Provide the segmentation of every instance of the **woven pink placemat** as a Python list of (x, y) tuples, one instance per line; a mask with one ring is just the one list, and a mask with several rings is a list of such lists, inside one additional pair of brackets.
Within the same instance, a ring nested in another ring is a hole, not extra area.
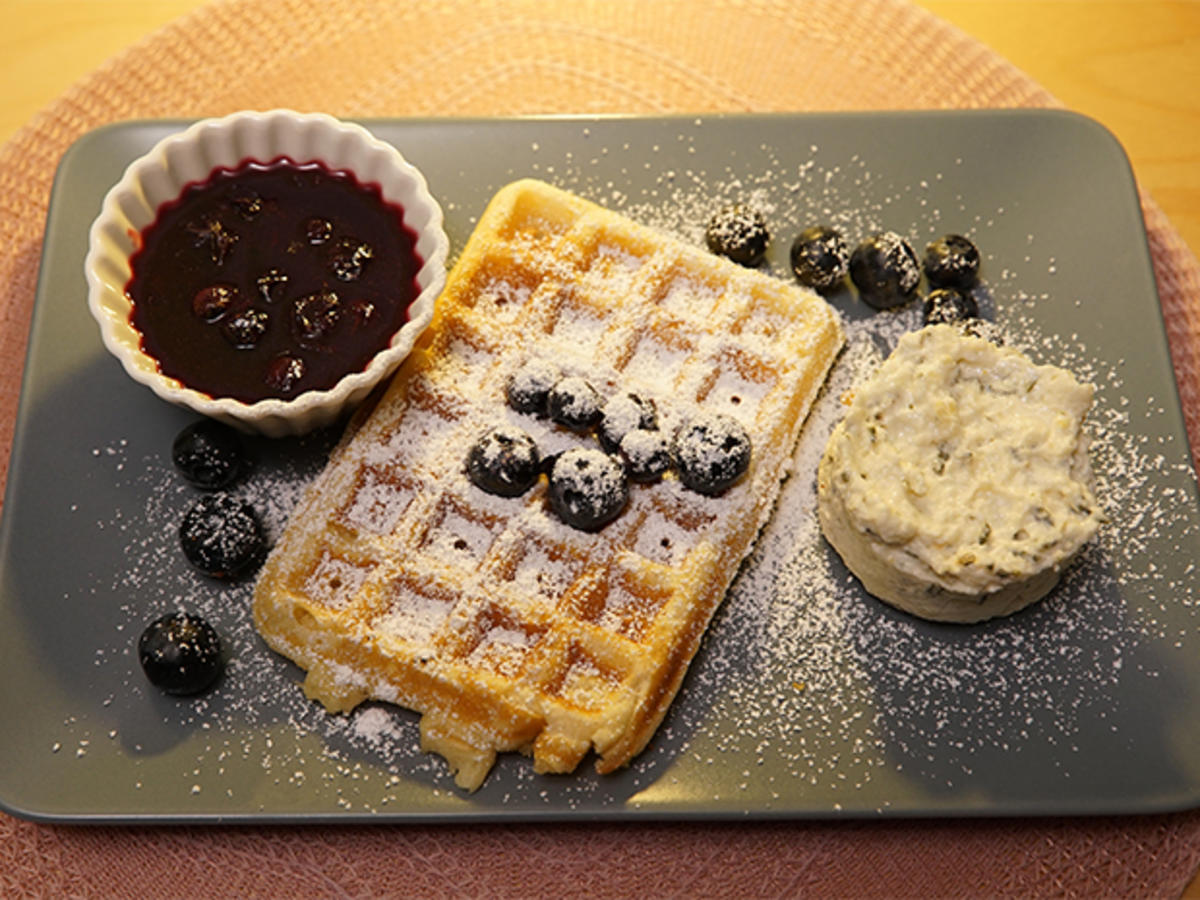
[[(128, 118), (216, 115), (244, 108), (290, 107), (351, 117), (884, 109), (1056, 105), (1053, 97), (985, 47), (903, 0), (695, 0), (564, 2), (446, 0), (436, 5), (375, 0), (217, 0), (123, 53), (51, 104), (0, 150), (0, 231), (8, 251), (0, 261), (0, 449), (7, 465), (49, 190), (59, 158), (72, 141), (95, 126)], [(1167, 815), (1081, 819), (693, 824), (149, 828), (41, 826), (0, 815), (0, 896), (540, 896), (574, 892), (595, 896), (1033, 896), (1177, 896), (1200, 863), (1200, 811)], [(1142, 204), (1192, 446), (1200, 447), (1200, 265), (1148, 197)]]

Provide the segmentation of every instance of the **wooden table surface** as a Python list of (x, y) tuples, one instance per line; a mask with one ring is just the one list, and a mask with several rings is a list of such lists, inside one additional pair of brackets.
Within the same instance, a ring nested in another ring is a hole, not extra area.
[[(1095, 118), (1109, 128), (1124, 145), (1140, 183), (1158, 203), (1192, 249), (1200, 256), (1200, 0), (921, 0), (920, 5), (984, 42), (1033, 78), (1072, 109)], [(104, 60), (174, 19), (204, 4), (205, 0), (0, 0), (0, 86), (0, 141), (6, 140), (38, 111)], [(1188, 888), (1185, 897), (1200, 898), (1199, 879)]]
[[(1138, 179), (1165, 212), (1194, 252), (1200, 255), (1200, 0), (923, 0), (919, 4), (984, 42), (1024, 71), (1071, 108), (1095, 118), (1112, 130), (1126, 148)], [(0, 140), (5, 140), (41, 108), (54, 100), (70, 85), (111, 56), (179, 16), (203, 5), (204, 0), (0, 0), (0, 86)]]

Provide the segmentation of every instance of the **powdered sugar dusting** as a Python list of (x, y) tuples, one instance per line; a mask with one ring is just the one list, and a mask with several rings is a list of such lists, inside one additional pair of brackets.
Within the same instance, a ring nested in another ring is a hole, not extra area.
[(449, 616), (452, 606), (448, 600), (414, 592), (406, 598), (406, 602), (375, 622), (374, 627), (384, 634), (408, 642), (428, 646), (432, 649), (432, 638)]
[[(850, 242), (873, 231), (897, 227), (915, 246), (950, 229), (974, 236), (984, 254), (981, 308), (998, 319), (1004, 341), (1097, 385), (1097, 404), (1089, 420), (1094, 468), (1109, 522), (1050, 598), (1010, 620), (964, 629), (920, 624), (865, 595), (820, 536), (815, 513), (815, 470), (825, 440), (843, 411), (841, 397), (877, 367), (901, 333), (919, 326), (919, 309), (874, 315), (844, 292), (834, 299), (846, 316), (848, 343), (803, 431), (777, 510), (711, 627), (680, 695), (652, 746), (623, 774), (603, 779), (585, 770), (558, 780), (503, 761), (477, 799), (483, 808), (553, 811), (600, 807), (660, 810), (678, 790), (730, 811), (923, 809), (956, 792), (998, 795), (1022, 777), (1048, 789), (1089, 778), (1090, 749), (1129, 746), (1127, 705), (1168, 672), (1173, 654), (1195, 653), (1195, 569), (1176, 560), (1196, 539), (1195, 485), (1185, 449), (1148, 436), (1174, 400), (1131, 396), (1124, 361), (1107, 365), (1078, 335), (1045, 333), (1038, 311), (1048, 303), (1079, 302), (1024, 285), (1033, 270), (1062, 277), (1069, 261), (1029, 230), (1023, 259), (990, 256), (988, 237), (1022, 214), (1012, 207), (972, 208), (950, 171), (915, 171), (907, 182), (888, 183), (862, 153), (832, 158), (817, 145), (799, 157), (767, 148), (717, 167), (698, 162), (705, 124), (680, 123), (677, 154), (638, 191), (619, 170), (640, 167), (654, 155), (631, 145), (560, 160), (543, 141), (533, 162), (510, 174), (538, 174), (701, 246), (707, 216), (734, 199), (764, 211), (776, 248), (764, 269), (787, 279), (785, 246), (796, 231), (816, 218), (844, 230)], [(262, 797), (300, 791), (326, 809), (360, 814), (445, 810), (460, 802), (440, 759), (422, 754), (415, 715), (369, 703), (348, 716), (327, 715), (295, 687), (300, 672), (264, 647), (249, 618), (250, 585), (212, 583), (180, 565), (173, 530), (194, 493), (170, 468), (168, 447), (136, 449), (122, 436), (86, 450), (97, 481), (112, 485), (113, 501), (81, 530), (121, 545), (121, 559), (69, 599), (82, 603), (118, 598), (111, 631), (94, 639), (98, 692), (56, 728), (46, 750), (64, 765), (85, 766), (120, 754), (132, 760), (131, 791), (150, 783), (187, 809), (264, 811)], [(165, 704), (144, 682), (132, 646), (144, 623), (180, 605), (201, 612), (219, 627), (231, 658), (218, 689), (194, 701)], [(277, 536), (321, 456), (315, 449), (278, 468), (261, 467), (235, 489), (257, 505), (270, 536)], [(422, 643), (442, 623), (450, 605), (412, 585), (414, 599), (378, 627), (393, 639)], [(378, 476), (444, 451), (464, 433), (451, 410), (435, 409), (420, 441), (391, 447)], [(669, 354), (692, 355), (665, 327), (635, 344), (621, 374), (627, 388), (654, 383)], [(759, 400), (754, 379), (728, 365), (712, 383), (685, 385), (737, 417)], [(478, 556), (489, 540), (488, 524), (447, 509), (446, 529), (429, 535), (440, 553)], [(533, 552), (514, 564), (514, 579), (535, 595), (569, 579), (572, 561)], [(682, 511), (648, 505), (640, 553), (669, 562)], [(703, 282), (675, 280), (667, 287), (661, 308), (678, 317), (705, 316), (716, 296)], [(531, 636), (499, 626), (473, 650), (501, 669), (512, 668)], [(645, 618), (626, 609), (634, 596), (614, 581), (596, 604), (595, 620), (610, 631)], [(368, 484), (343, 514), (356, 526), (387, 530), (393, 512), (374, 507)], [(317, 593), (331, 606), (357, 576), (352, 566), (316, 569)], [(584, 346), (591, 338), (587, 306), (564, 306), (556, 324)], [(497, 282), (485, 296), (502, 322), (505, 307), (526, 302), (527, 287)], [(604, 677), (594, 660), (579, 660), (563, 689), (585, 701), (590, 680)], [(463, 383), (479, 385), (496, 376), (464, 338)], [(629, 260), (606, 259), (605, 279), (619, 286)], [(766, 318), (745, 328), (789, 327)], [(185, 750), (161, 758), (156, 751), (170, 744)], [(1028, 759), (1052, 759), (1034, 773)], [(702, 500), (687, 515), (704, 515)]]
[(369, 573), (369, 568), (355, 566), (345, 561), (331, 557), (326, 552), (304, 585), (304, 591), (317, 602), (331, 609), (342, 608), (359, 588)]

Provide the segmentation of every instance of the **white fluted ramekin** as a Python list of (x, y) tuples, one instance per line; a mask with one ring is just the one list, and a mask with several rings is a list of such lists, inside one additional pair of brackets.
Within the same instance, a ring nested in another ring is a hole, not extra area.
[[(443, 214), (421, 174), (393, 146), (374, 137), (365, 128), (324, 115), (275, 110), (262, 112), (239, 112), (223, 118), (202, 120), (162, 141), (129, 165), (121, 179), (107, 194), (89, 233), (89, 248), (85, 263), (89, 309), (99, 325), (104, 345), (119, 360), (127, 373), (161, 398), (239, 428), (273, 437), (299, 434), (330, 423), (363, 398), (398, 367), (432, 319), (435, 299), (444, 287), (449, 244), (443, 228)], [(153, 222), (161, 205), (177, 199), (188, 184), (206, 181), (217, 167), (234, 168), (248, 160), (268, 163), (284, 156), (298, 164), (319, 161), (332, 170), (351, 171), (360, 183), (379, 185), (384, 200), (403, 207), (405, 224), (417, 234), (415, 249), (423, 263), (415, 278), (421, 291), (410, 306), (408, 320), (362, 371), (348, 373), (330, 389), (309, 391), (290, 399), (265, 399), (252, 403), (205, 394), (161, 373), (157, 361), (141, 350), (141, 336), (131, 322), (132, 303), (125, 290), (131, 278), (130, 259), (139, 244), (141, 231)]]

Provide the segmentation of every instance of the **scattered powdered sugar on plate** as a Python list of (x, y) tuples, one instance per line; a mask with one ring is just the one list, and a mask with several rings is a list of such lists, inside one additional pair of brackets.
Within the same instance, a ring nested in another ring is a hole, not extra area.
[[(623, 155), (624, 174), (658, 162), (635, 147), (584, 147), (596, 153), (556, 161), (539, 149), (532, 173), (702, 246), (705, 224), (712, 213), (734, 199), (764, 213), (780, 260), (792, 235), (815, 219), (843, 230), (849, 243), (885, 228), (907, 228), (913, 245), (951, 229), (975, 237), (984, 255), (984, 284), (976, 293), (985, 314), (997, 316), (1002, 338), (1040, 361), (1062, 365), (1097, 386), (1097, 403), (1089, 419), (1098, 491), (1110, 520), (1051, 596), (1013, 618), (980, 626), (935, 626), (907, 617), (866, 595), (819, 534), (814, 477), (826, 439), (843, 412), (842, 397), (880, 364), (901, 334), (920, 326), (919, 304), (879, 315), (845, 305), (847, 344), (806, 424), (774, 516), (728, 595), (658, 736), (626, 773), (602, 779), (586, 763), (565, 779), (537, 776), (524, 760), (502, 760), (479, 796), (533, 810), (642, 806), (658, 786), (697, 785), (709, 766), (736, 766), (735, 795), (711, 798), (745, 810), (794, 809), (797, 792), (811, 792), (820, 808), (857, 808), (856, 794), (886, 772), (905, 774), (920, 797), (970, 786), (1001, 757), (1049, 748), (1063, 760), (1061, 778), (1071, 778), (1070, 758), (1098, 731), (1113, 731), (1126, 681), (1158, 678), (1146, 644), (1183, 651), (1184, 639), (1165, 607), (1197, 609), (1191, 579), (1173, 575), (1165, 560), (1196, 527), (1191, 466), (1173, 464), (1138, 425), (1118, 368), (1102, 367), (1076, 337), (1041, 333), (1034, 311), (1048, 297), (1022, 293), (1019, 272), (1039, 253), (1032, 233), (1024, 261), (989, 257), (986, 232), (1006, 211), (929, 206), (922, 197), (943, 173), (916, 173), (910, 184), (882, 184), (860, 155), (822, 165), (818, 146), (807, 159), (783, 159), (760, 147), (768, 163), (713, 171), (686, 165), (703, 123), (679, 130), (680, 147), (648, 188), (634, 194), (620, 176), (597, 176), (591, 164)], [(196, 493), (172, 470), (168, 451), (135, 459), (120, 439), (92, 451), (135, 496), (149, 496), (145, 509), (117, 506), (93, 527), (122, 535), (125, 550), (111, 581), (94, 591), (124, 598), (111, 634), (97, 636), (96, 665), (124, 686), (103, 696), (100, 709), (70, 717), (51, 751), (88, 763), (106, 742), (137, 761), (136, 789), (154, 779), (174, 783), (181, 797), (223, 793), (254, 811), (262, 779), (328, 799), (327, 807), (360, 813), (400, 811), (416, 783), (441, 800), (459, 797), (440, 758), (420, 752), (416, 715), (383, 704), (367, 703), (350, 715), (327, 715), (299, 691), (300, 671), (265, 648), (250, 622), (251, 582), (215, 583), (180, 565), (175, 529)], [(216, 689), (196, 699), (165, 702), (143, 679), (133, 646), (142, 627), (158, 615), (181, 606), (209, 617), (227, 643), (229, 664)], [(261, 466), (232, 490), (257, 506), (270, 537), (278, 535), (321, 455), (300, 453), (301, 463)], [(177, 740), (182, 729), (196, 754), (174, 779), (155, 768), (155, 744)], [(389, 623), (406, 634), (429, 629), (442, 610), (429, 609), (430, 617)], [(918, 220), (896, 222), (892, 204), (916, 194)], [(544, 569), (528, 575), (532, 590), (563, 577), (548, 559)], [(500, 655), (523, 635), (512, 634), (485, 649)], [(791, 276), (777, 261), (763, 268), (783, 279)]]
[[(1166, 470), (1162, 457), (1145, 446), (1121, 415), (1100, 406), (1089, 420), (1098, 489), (1111, 520), (1049, 598), (1013, 618), (969, 627), (931, 625), (897, 612), (865, 594), (821, 536), (817, 522), (815, 472), (828, 435), (841, 416), (841, 395), (877, 367), (899, 334), (920, 324), (915, 310), (897, 316), (856, 323), (848, 328), (848, 344), (805, 428), (796, 451), (794, 471), (755, 552), (712, 626), (696, 692), (719, 696), (720, 710), (697, 728), (706, 738), (740, 757), (769, 753), (802, 780), (860, 788), (882, 765), (945, 777), (948, 765), (963, 777), (947, 780), (946, 789), (963, 785), (975, 771), (977, 757), (1043, 743), (1074, 752), (1082, 722), (1112, 713), (1121, 678), (1157, 676), (1153, 669), (1131, 674), (1125, 667), (1145, 644), (1171, 637), (1161, 630), (1155, 608), (1167, 603), (1195, 606), (1191, 582), (1153, 585), (1155, 566), (1142, 558), (1161, 535), (1185, 535), (1196, 528), (1183, 502), (1191, 472)], [(1031, 325), (1016, 323), (1006, 331), (1010, 343), (1038, 342)], [(1064, 355), (1063, 364), (1087, 377), (1083, 347)], [(1125, 596), (1143, 594), (1147, 604), (1128, 609), (1113, 600), (1118, 589)], [(737, 729), (725, 728), (731, 717), (740, 723)]]

